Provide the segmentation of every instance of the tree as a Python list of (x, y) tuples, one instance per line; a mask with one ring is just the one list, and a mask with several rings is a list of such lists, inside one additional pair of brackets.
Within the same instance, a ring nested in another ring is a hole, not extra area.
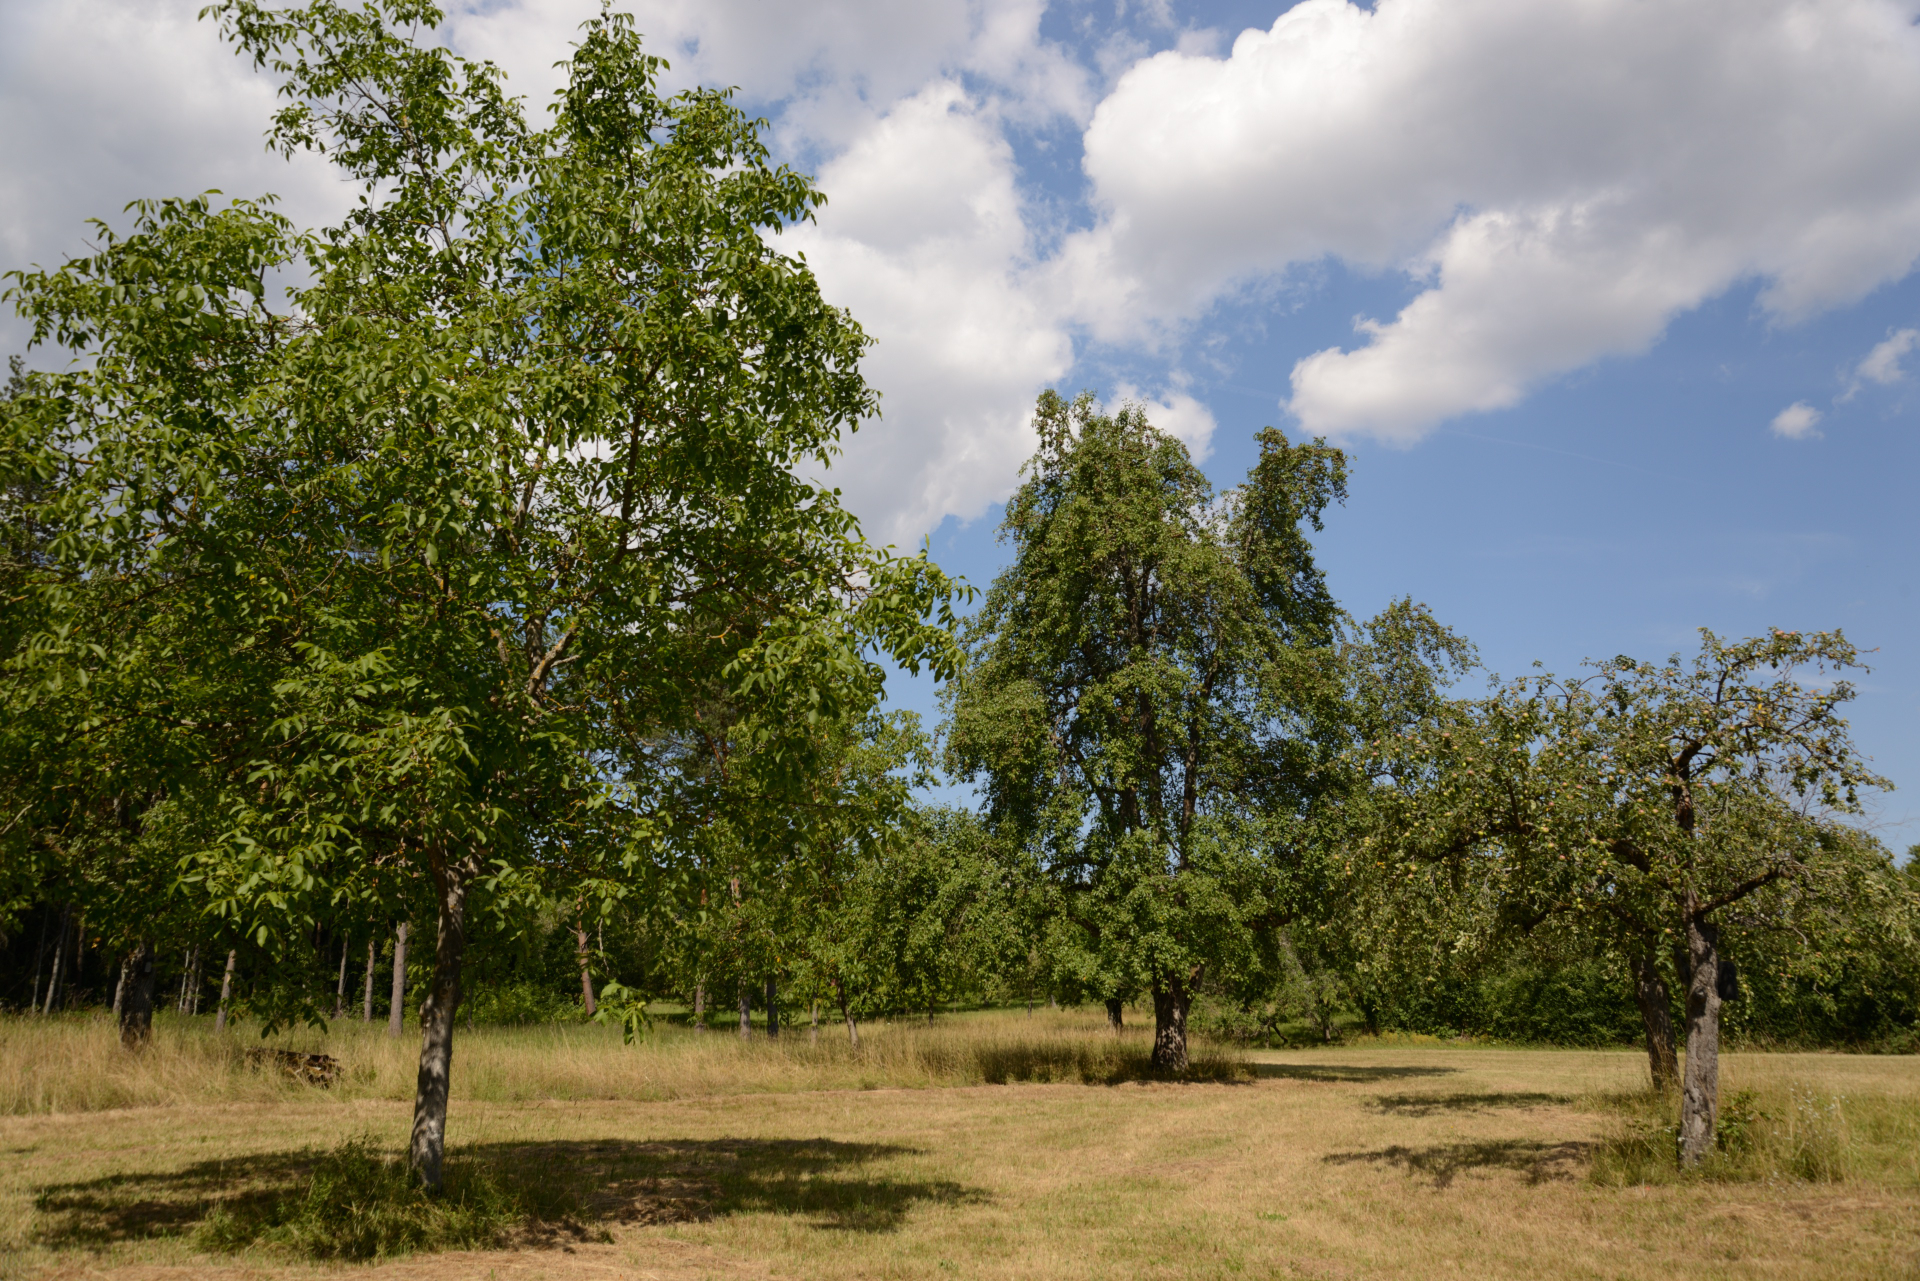
[[(242, 51), (283, 79), (273, 145), (322, 151), (363, 186), (363, 200), (341, 225), (303, 236), (260, 204), (178, 201), (140, 207), (133, 234), (55, 272), (16, 273), (12, 294), (37, 336), (92, 358), (47, 382), (15, 418), (33, 466), (64, 479), (45, 514), (65, 535), (36, 592), (51, 615), (19, 648), (39, 699), (121, 668), (138, 674), (139, 706), (218, 808), (226, 838), (191, 852), (185, 887), (255, 937), (282, 937), (387, 875), (412, 878), (437, 915), (410, 1159), (428, 1188), (440, 1186), (452, 1041), (471, 911), (510, 912), (634, 874), (656, 850), (659, 824), (647, 808), (648, 745), (694, 716), (697, 673), (712, 674), (767, 718), (858, 715), (835, 698), (875, 644), (909, 668), (945, 664), (947, 582), (931, 564), (870, 549), (835, 494), (798, 478), (875, 406), (857, 367), (865, 336), (772, 241), (822, 199), (802, 176), (770, 165), (753, 125), (719, 93), (656, 94), (657, 70), (624, 17), (606, 12), (586, 24), (547, 128), (533, 128), (494, 70), (427, 42), (440, 11), (416, 0), (280, 9), (234, 0), (210, 8)], [(121, 631), (88, 630), (108, 589), (143, 603)], [(805, 777), (809, 744), (800, 736), (769, 750), (770, 774)], [(280, 311), (267, 303), (266, 275), (283, 267), (306, 279)], [(150, 639), (170, 626), (186, 637), (157, 661)], [(174, 701), (185, 688), (203, 704), (184, 717)]]
[(1406, 792), (1381, 829), (1383, 847), (1397, 851), (1396, 863), (1487, 861), (1507, 927), (1523, 930), (1562, 916), (1622, 948), (1631, 959), (1655, 1085), (1673, 1083), (1677, 1073), (1661, 950), (1672, 949), (1683, 998), (1686, 1053), (1682, 1090), (1681, 1160), (1696, 1165), (1714, 1146), (1721, 1005), (1739, 991), (1736, 971), (1723, 952), (1722, 926), (1756, 930), (1789, 923), (1788, 904), (1839, 896), (1849, 881), (1853, 841), (1835, 819), (1858, 810), (1860, 788), (1883, 785), (1854, 750), (1839, 709), (1854, 693), (1844, 678), (1802, 682), (1799, 671), (1836, 676), (1862, 667), (1856, 650), (1838, 633), (1781, 632), (1732, 644), (1704, 631), (1700, 654), (1690, 663), (1645, 664), (1623, 657), (1596, 663), (1593, 677), (1570, 683), (1540, 675), (1382, 750), (1411, 753), (1431, 785)]
[(1301, 529), (1345, 494), (1345, 457), (1320, 441), (1297, 445), (1268, 428), (1248, 480), (1218, 501), (1179, 441), (1156, 430), (1137, 407), (1106, 414), (1086, 394), (1071, 403), (1046, 391), (1034, 413), (1040, 443), (1001, 526), (1014, 560), (995, 580), (966, 634), (969, 663), (950, 688), (947, 758), (953, 773), (984, 781), (989, 821), (999, 833), (1044, 850), (1048, 872), (1065, 889), (1083, 973), (1102, 998), (1149, 990), (1155, 1006), (1154, 1064), (1166, 1072), (1186, 1069), (1188, 1007), (1200, 983), (1227, 979), (1272, 946), (1280, 916), (1275, 860), (1285, 826), (1301, 812), (1314, 752), (1309, 735), (1312, 701), (1326, 690), (1337, 611)]

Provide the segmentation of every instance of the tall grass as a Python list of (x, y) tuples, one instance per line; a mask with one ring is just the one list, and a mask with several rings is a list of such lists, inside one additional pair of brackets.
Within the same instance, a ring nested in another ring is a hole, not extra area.
[[(956, 1016), (931, 1026), (916, 1021), (862, 1026), (860, 1047), (849, 1046), (843, 1029), (823, 1029), (815, 1042), (805, 1028), (785, 1029), (778, 1039), (666, 1026), (637, 1046), (624, 1045), (618, 1029), (578, 1024), (462, 1029), (456, 1034), (452, 1086), (455, 1099), (502, 1102), (554, 1099), (666, 1099), (723, 1094), (1047, 1082), (1113, 1083), (1149, 1079), (1150, 1034), (1145, 1028), (1109, 1033), (1101, 1016), (1049, 1011)], [(264, 1044), (334, 1055), (343, 1065), (338, 1084), (325, 1092), (246, 1062), (245, 1049), (263, 1044), (257, 1029), (242, 1025), (215, 1035), (209, 1019), (157, 1018), (153, 1042), (137, 1054), (122, 1049), (111, 1023), (97, 1017), (0, 1018), (0, 1114), (38, 1114), (215, 1102), (262, 1102), (285, 1099), (411, 1099), (416, 1081), (418, 1039), (413, 1033), (390, 1039), (382, 1026), (352, 1022), (276, 1036)], [(1237, 1050), (1197, 1042), (1191, 1079), (1232, 1081), (1251, 1074)]]
[[(1599, 1102), (1616, 1117), (1595, 1154), (1591, 1177), (1603, 1185), (1659, 1184), (1693, 1180), (1728, 1182), (1781, 1181), (1832, 1183), (1868, 1175), (1878, 1181), (1900, 1174), (1902, 1139), (1920, 1127), (1920, 1109), (1911, 1098), (1868, 1098), (1849, 1100), (1800, 1081), (1788, 1081), (1723, 1092), (1714, 1150), (1695, 1171), (1681, 1171), (1678, 1162), (1679, 1102), (1675, 1094), (1614, 1095)], [(1867, 1118), (1865, 1133), (1856, 1133), (1855, 1112)]]

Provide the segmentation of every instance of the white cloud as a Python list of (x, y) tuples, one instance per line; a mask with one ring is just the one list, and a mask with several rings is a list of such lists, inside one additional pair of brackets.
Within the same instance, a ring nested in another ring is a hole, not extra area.
[(1804, 402), (1795, 402), (1775, 416), (1771, 423), (1773, 433), (1784, 438), (1798, 440), (1818, 437), (1820, 433), (1815, 429), (1823, 416), (1821, 412)]
[(902, 103), (819, 175), (830, 201), (816, 226), (795, 228), (782, 237), (782, 248), (804, 252), (829, 300), (849, 308), (878, 342), (864, 366), (869, 380), (883, 391), (883, 420), (858, 432), (832, 474), (876, 537), (908, 545), (948, 514), (969, 518), (1008, 491), (1033, 442), (1029, 419), (1036, 391), (1066, 374), (1072, 360), (1072, 339), (1029, 282), (1030, 244), (1010, 151), (993, 118), (951, 81), (940, 81)]
[(1920, 329), (1904, 328), (1893, 333), (1885, 340), (1875, 346), (1855, 369), (1855, 381), (1862, 379), (1886, 386), (1902, 381), (1907, 375), (1902, 363), (1904, 357), (1920, 346)]
[(1410, 269), (1427, 287), (1398, 317), (1361, 323), (1361, 345), (1311, 354), (1295, 366), (1290, 407), (1307, 430), (1411, 442), (1451, 415), (1512, 405), (1541, 381), (1608, 355), (1644, 351), (1673, 316), (1749, 277), (1763, 280), (1762, 306), (1785, 322), (1849, 301), (1909, 271), (1920, 254), (1920, 41), (1911, 0), (1694, 0), (1655, 7), (1626, 0), (1543, 5), (1534, 0), (1382, 0), (1370, 11), (1339, 0), (1306, 0), (1263, 31), (1243, 32), (1224, 61), (1171, 50), (1137, 64), (1098, 108), (1086, 133), (1086, 163), (1103, 221), (1066, 246), (1061, 272), (1090, 328), (1109, 340), (1151, 339), (1157, 326), (1193, 318), (1237, 285), (1330, 255), (1372, 270)]
[[(281, 195), (281, 210), (297, 221), (327, 220), (348, 205), (352, 191), (315, 157), (302, 156), (289, 163), (265, 151), (263, 137), (274, 102), (273, 84), (231, 53), (212, 24), (195, 21), (202, 0), (152, 0), (138, 5), (99, 0), (45, 0), (7, 5), (0, 16), (0, 202), (0, 269), (57, 264), (87, 251), (93, 234), (85, 220), (96, 217), (123, 231), (131, 220), (122, 210), (132, 199), (191, 195), (217, 188), (232, 196)], [(28, 332), (9, 312), (0, 316), (0, 338), (11, 351), (23, 346)]]
[(1157, 396), (1141, 391), (1129, 383), (1123, 383), (1114, 389), (1113, 402), (1117, 404), (1132, 402), (1145, 410), (1148, 420), (1153, 426), (1183, 442), (1195, 463), (1202, 463), (1211, 455), (1211, 440), (1218, 423), (1209, 407), (1184, 391), (1174, 389)]

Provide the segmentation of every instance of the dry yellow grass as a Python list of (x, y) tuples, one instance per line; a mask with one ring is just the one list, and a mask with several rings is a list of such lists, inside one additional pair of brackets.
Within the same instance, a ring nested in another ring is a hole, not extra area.
[[(466, 1099), (454, 1106), (450, 1137), (463, 1159), (568, 1192), (572, 1209), (513, 1251), (424, 1256), (355, 1271), (370, 1277), (668, 1277), (921, 1278), (1530, 1277), (1795, 1279), (1920, 1276), (1920, 1072), (1911, 1060), (1814, 1055), (1729, 1055), (1727, 1089), (1753, 1089), (1764, 1104), (1799, 1089), (1840, 1096), (1857, 1154), (1847, 1181), (1607, 1187), (1585, 1177), (1590, 1154), (1620, 1118), (1607, 1102), (1636, 1088), (1644, 1068), (1633, 1053), (1515, 1051), (1404, 1044), (1251, 1056), (1256, 1075), (1240, 1084), (974, 1085), (932, 1089), (858, 1088), (860, 1065), (799, 1043), (747, 1045), (714, 1035), (631, 1050), (574, 1040), (555, 1071), (584, 1088), (565, 1100)], [(405, 1101), (379, 1095), (380, 1069), (336, 1096), (302, 1088), (270, 1099), (188, 1102), (110, 1112), (44, 1112), (0, 1118), (0, 1276), (298, 1276), (323, 1269), (262, 1254), (213, 1259), (193, 1252), (190, 1232), (213, 1201), (293, 1187), (312, 1154), (362, 1132), (397, 1146), (408, 1122)], [(1017, 1017), (954, 1021), (938, 1030), (876, 1029), (874, 1048), (895, 1035), (895, 1070), (930, 1058), (909, 1043), (1021, 1042)], [(1043, 1035), (1098, 1046), (1097, 1023), (1062, 1014)], [(670, 1094), (652, 1101), (594, 1093), (624, 1079)], [(532, 1068), (501, 1069), (492, 1090), (531, 1088)], [(485, 1034), (466, 1040), (455, 1070), (486, 1061)]]

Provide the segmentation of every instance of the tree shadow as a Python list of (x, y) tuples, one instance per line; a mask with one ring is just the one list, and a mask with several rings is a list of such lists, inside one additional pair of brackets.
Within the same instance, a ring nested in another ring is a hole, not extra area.
[(1367, 1105), (1379, 1111), (1415, 1118), (1431, 1116), (1443, 1112), (1474, 1112), (1505, 1108), (1525, 1109), (1571, 1103), (1572, 1095), (1530, 1092), (1476, 1093), (1415, 1093), (1379, 1096), (1369, 1101)]
[(1258, 1077), (1322, 1082), (1355, 1083), (1433, 1077), (1457, 1074), (1459, 1069), (1447, 1067), (1409, 1066), (1370, 1066), (1321, 1064), (1311, 1065), (1256, 1062), (1250, 1065)]
[(1525, 1172), (1529, 1184), (1573, 1178), (1573, 1166), (1588, 1158), (1596, 1145), (1572, 1140), (1556, 1144), (1523, 1140), (1498, 1140), (1440, 1145), (1417, 1149), (1397, 1145), (1373, 1152), (1331, 1154), (1322, 1159), (1328, 1164), (1381, 1163), (1401, 1166), (1411, 1175), (1430, 1178), (1436, 1190), (1447, 1188), (1460, 1173), (1474, 1169), (1504, 1169)]
[[(895, 1232), (916, 1206), (976, 1204), (986, 1201), (986, 1192), (950, 1180), (900, 1179), (872, 1166), (919, 1150), (896, 1145), (814, 1140), (708, 1139), (511, 1142), (469, 1145), (448, 1152), (448, 1187), (483, 1180), (508, 1200), (513, 1238), (526, 1243), (605, 1239), (611, 1226), (704, 1221), (748, 1212), (793, 1215), (820, 1231)], [(248, 1226), (278, 1223), (309, 1193), (313, 1172), (328, 1154), (308, 1149), (198, 1162), (174, 1170), (45, 1185), (36, 1190), (37, 1241), (52, 1248), (97, 1249), (128, 1240), (191, 1236), (216, 1213), (229, 1240), (251, 1240)]]

